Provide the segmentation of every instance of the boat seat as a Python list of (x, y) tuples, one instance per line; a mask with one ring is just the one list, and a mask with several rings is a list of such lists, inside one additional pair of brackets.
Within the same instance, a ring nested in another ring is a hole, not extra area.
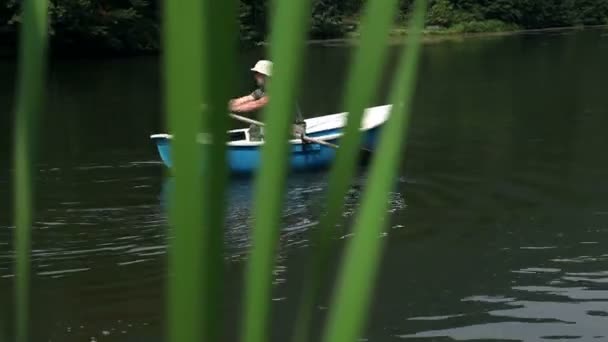
[(228, 134), (228, 141), (235, 141), (246, 140), (246, 136), (245, 132), (241, 130), (242, 131), (229, 131)]

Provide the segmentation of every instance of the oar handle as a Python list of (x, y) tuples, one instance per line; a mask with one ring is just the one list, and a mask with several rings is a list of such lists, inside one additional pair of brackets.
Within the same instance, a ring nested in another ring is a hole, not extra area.
[[(319, 139), (310, 137), (304, 134), (299, 137), (304, 141), (315, 143), (337, 149), (340, 147), (335, 144)], [(233, 113), (229, 113), (230, 117), (243, 122), (256, 125), (262, 127), (266, 125), (262, 122), (258, 121), (242, 116)], [(372, 152), (371, 150), (362, 147), (361, 149), (367, 152)], [(293, 126), (297, 127), (296, 125)]]
[[(304, 142), (305, 141), (322, 145), (330, 147), (336, 149), (340, 148), (339, 147), (338, 145), (328, 142), (324, 140), (313, 138), (309, 136), (305, 135), (302, 135), (301, 138)], [(361, 150), (370, 153), (373, 151), (364, 147), (360, 147)]]
[(228, 114), (233, 118), (240, 121), (247, 123), (256, 125), (262, 127), (263, 127), (266, 125), (262, 122), (258, 121), (242, 116), (232, 113)]
[(327, 146), (333, 148), (338, 149), (339, 147), (338, 145), (322, 140), (314, 138), (304, 135), (302, 135), (301, 138), (303, 140), (311, 143), (315, 143), (321, 145)]

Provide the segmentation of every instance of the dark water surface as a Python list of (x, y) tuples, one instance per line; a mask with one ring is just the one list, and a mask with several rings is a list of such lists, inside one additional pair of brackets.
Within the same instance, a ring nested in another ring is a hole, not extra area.
[[(567, 340), (608, 342), (608, 89), (608, 30), (591, 30), (480, 38), (426, 45), (402, 170), (390, 199), (390, 221), (385, 248), (368, 325), (362, 337), (365, 341), (490, 340), (539, 341)], [(152, 58), (95, 61), (54, 61), (50, 71), (48, 112), (42, 126), (36, 221), (33, 233), (32, 270), (32, 332), (36, 341), (163, 341), (164, 327), (167, 227), (166, 204), (173, 181), (165, 176), (148, 135), (164, 131), (158, 59)], [(310, 249), (309, 236), (323, 212), (327, 172), (289, 176), (278, 257), (274, 277), (272, 332), (273, 341), (287, 341)], [(5, 59), (0, 64), (0, 283), (0, 328), (10, 331), (13, 279), (10, 145), (14, 63)], [(238, 334), (243, 271), (247, 257), (252, 214), (251, 181), (235, 180), (230, 183), (225, 240), (226, 278), (224, 317), (226, 341), (235, 341)], [(309, 47), (305, 80), (300, 93), (301, 106), (309, 116), (341, 111), (340, 99), (352, 46), (334, 45)], [(333, 268), (337, 265), (366, 181), (363, 169), (348, 194), (344, 224), (334, 231)], [(253, 53), (243, 56), (242, 90), (250, 89), (246, 68), (261, 55)], [(327, 312), (329, 285), (317, 307), (319, 322)], [(382, 104), (388, 87), (379, 90), (377, 104)], [(387, 81), (393, 72), (392, 63), (386, 71)]]

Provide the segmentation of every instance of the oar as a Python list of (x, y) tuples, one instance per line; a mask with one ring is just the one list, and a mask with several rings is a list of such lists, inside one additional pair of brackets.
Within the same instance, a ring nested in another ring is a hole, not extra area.
[[(301, 139), (305, 141), (315, 143), (337, 149), (340, 147), (335, 144), (322, 140), (310, 137), (302, 133)], [(235, 119), (243, 122), (256, 125), (262, 127), (266, 126), (263, 122), (258, 121), (245, 117), (235, 114), (231, 113), (230, 116)], [(372, 152), (371, 150), (364, 148), (360, 148), (367, 152)], [(293, 126), (298, 130), (300, 128), (296, 125)]]

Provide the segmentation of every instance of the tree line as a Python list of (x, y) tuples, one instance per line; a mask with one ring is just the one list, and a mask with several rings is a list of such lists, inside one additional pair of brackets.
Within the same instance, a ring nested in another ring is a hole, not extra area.
[[(80, 51), (155, 52), (160, 48), (162, 0), (51, 0), (49, 5), (51, 44), (54, 50)], [(427, 29), (431, 32), (446, 33), (503, 31), (508, 30), (571, 26), (608, 24), (608, 0), (429, 0), (429, 11), (427, 17)], [(355, 30), (365, 1), (361, 0), (312, 0), (310, 38), (330, 38), (343, 37)], [(239, 37), (243, 43), (253, 43), (265, 40), (268, 30), (268, 5), (272, 0), (238, 0), (237, 18), (240, 24)], [(13, 46), (20, 21), (20, 0), (6, 0), (0, 7), (0, 45)], [(414, 0), (399, 0), (399, 16), (396, 20), (398, 26), (407, 20), (407, 13)]]

